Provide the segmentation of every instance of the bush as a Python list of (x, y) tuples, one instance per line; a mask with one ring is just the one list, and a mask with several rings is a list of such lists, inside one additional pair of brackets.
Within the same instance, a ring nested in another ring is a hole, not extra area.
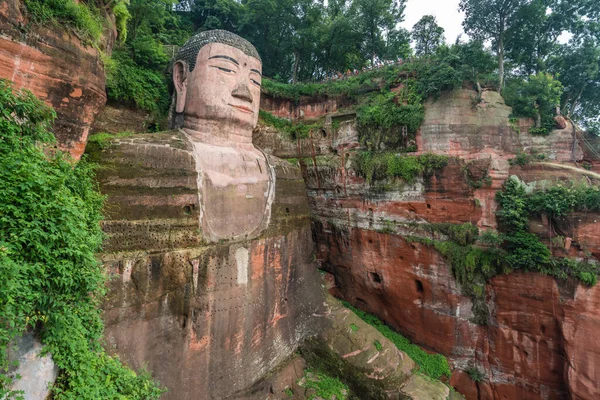
[(103, 19), (98, 8), (91, 4), (82, 2), (77, 3), (73, 0), (23, 0), (29, 15), (36, 23), (43, 23), (52, 22), (56, 24), (61, 24), (76, 30), (83, 38), (95, 43), (99, 41), (103, 32)]
[(323, 128), (323, 125), (318, 123), (309, 124), (299, 123), (293, 123), (287, 119), (279, 118), (265, 111), (260, 110), (259, 115), (262, 122), (267, 125), (274, 127), (279, 131), (286, 134), (290, 140), (296, 140), (308, 138), (311, 132), (317, 132)]
[[(560, 104), (560, 99), (563, 92), (563, 88), (560, 82), (547, 73), (537, 73), (539, 74), (530, 76), (528, 80), (515, 80), (509, 83), (503, 92), (503, 96), (507, 104), (513, 108), (513, 115), (521, 117), (530, 117), (536, 120), (536, 127), (529, 130), (531, 134), (548, 134), (553, 128), (555, 123), (553, 119), (556, 106)], [(537, 124), (538, 119), (541, 124)]]
[(414, 183), (417, 177), (423, 174), (430, 174), (437, 170), (443, 169), (448, 164), (449, 160), (447, 156), (432, 154), (424, 154), (420, 156), (402, 156), (392, 153), (383, 153), (359, 152), (353, 160), (354, 168), (357, 174), (365, 178), (370, 183), (374, 181), (392, 178), (400, 178), (410, 184)]
[(6, 374), (8, 368), (7, 351), (11, 341), (28, 330), (35, 330), (61, 371), (53, 391), (53, 399), (90, 399), (113, 398), (148, 399), (157, 398), (161, 392), (146, 374), (138, 375), (124, 366), (119, 360), (106, 354), (101, 345), (103, 329), (100, 306), (105, 290), (105, 274), (95, 255), (101, 245), (103, 236), (100, 226), (103, 197), (98, 193), (93, 177), (93, 166), (83, 161), (74, 166), (64, 154), (59, 152), (52, 156), (45, 154), (41, 146), (54, 143), (53, 135), (48, 131), (55, 113), (28, 92), (15, 92), (7, 81), (0, 81), (0, 191), (0, 316), (0, 327), (0, 399), (7, 395), (10, 380)]
[(136, 64), (127, 51), (121, 50), (116, 50), (105, 65), (107, 77), (106, 85), (108, 96), (111, 99), (127, 103), (136, 105), (143, 110), (165, 114), (167, 112), (171, 102), (167, 81), (163, 74), (153, 70), (144, 68)]

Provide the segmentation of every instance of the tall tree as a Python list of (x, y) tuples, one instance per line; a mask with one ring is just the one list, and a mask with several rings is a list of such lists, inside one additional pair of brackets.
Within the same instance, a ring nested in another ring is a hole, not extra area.
[(561, 103), (561, 107), (568, 117), (576, 117), (582, 119), (597, 117), (596, 113), (600, 108), (600, 46), (591, 38), (586, 38), (580, 43), (573, 41), (567, 45), (563, 45), (555, 60), (554, 71), (558, 74), (565, 89)]
[(505, 41), (507, 31), (515, 21), (515, 15), (526, 2), (526, 0), (461, 0), (459, 4), (459, 10), (465, 12), (465, 18), (463, 22), (464, 31), (474, 38), (480, 40), (492, 40), (493, 45), (497, 52), (499, 73), (499, 90), (501, 91), (504, 85)]
[(438, 25), (435, 17), (431, 15), (425, 15), (413, 26), (411, 35), (415, 46), (415, 54), (421, 56), (427, 56), (433, 54), (438, 47), (444, 42), (444, 29)]
[(394, 53), (388, 46), (393, 44), (388, 40), (396, 35), (397, 27), (404, 19), (404, 13), (406, 0), (354, 0), (353, 4), (356, 9), (363, 37), (363, 51), (365, 58), (371, 59), (371, 65), (374, 65), (376, 59), (383, 59)]

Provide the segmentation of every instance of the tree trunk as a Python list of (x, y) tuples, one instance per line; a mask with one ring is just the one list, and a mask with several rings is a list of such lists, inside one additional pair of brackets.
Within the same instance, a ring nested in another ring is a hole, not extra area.
[(579, 93), (573, 102), (570, 108), (568, 114), (567, 112), (567, 117), (570, 119), (584, 91), (587, 86), (587, 83), (585, 86), (584, 84)]
[(297, 78), (299, 66), (299, 55), (297, 51), (295, 51), (294, 54), (295, 59), (294, 63), (293, 72), (292, 83), (296, 83), (297, 82)]
[(503, 89), (504, 83), (504, 54), (503, 39), (502, 35), (501, 35), (498, 42), (498, 54), (499, 76), (499, 93), (501, 93)]

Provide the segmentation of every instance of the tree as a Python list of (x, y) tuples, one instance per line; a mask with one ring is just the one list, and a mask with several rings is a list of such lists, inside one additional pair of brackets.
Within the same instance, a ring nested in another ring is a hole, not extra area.
[(561, 103), (561, 107), (568, 117), (577, 117), (584, 120), (597, 118), (600, 107), (600, 46), (591, 38), (585, 38), (581, 44), (574, 42), (562, 46), (555, 60), (554, 71), (558, 73), (565, 88)]
[(491, 39), (494, 47), (497, 51), (499, 74), (499, 91), (501, 91), (504, 85), (505, 41), (507, 31), (515, 21), (515, 16), (521, 6), (525, 4), (526, 0), (461, 0), (459, 4), (459, 10), (465, 12), (465, 18), (463, 25), (465, 32), (476, 39), (485, 41)]
[(393, 43), (388, 40), (396, 36), (397, 25), (403, 21), (406, 0), (354, 0), (353, 4), (356, 8), (358, 19), (363, 37), (363, 41), (362, 48), (364, 57), (371, 60), (371, 65), (374, 65), (376, 59), (383, 59), (397, 53), (388, 47)]
[(425, 15), (412, 27), (412, 37), (415, 47), (415, 54), (421, 56), (428, 56), (434, 53), (437, 48), (444, 42), (444, 29), (438, 25), (435, 17), (431, 15)]

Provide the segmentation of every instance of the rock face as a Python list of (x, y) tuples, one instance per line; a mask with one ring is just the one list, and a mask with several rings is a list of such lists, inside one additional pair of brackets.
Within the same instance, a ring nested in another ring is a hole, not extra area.
[(105, 150), (91, 153), (101, 166), (99, 177), (101, 191), (108, 196), (104, 229), (108, 236), (104, 246), (103, 260), (112, 277), (105, 309), (106, 338), (110, 349), (135, 368), (146, 366), (168, 390), (165, 399), (219, 399), (234, 398), (292, 355), (302, 341), (319, 330), (319, 321), (312, 318), (313, 313), (319, 313), (324, 299), (316, 267), (304, 184), (298, 169), (285, 162), (269, 157), (269, 163), (276, 177), (269, 227), (254, 239), (223, 240), (208, 244), (199, 228), (198, 175), (191, 142), (182, 133), (176, 131), (157, 134), (137, 135), (133, 138), (116, 140)]
[(13, 350), (9, 352), (9, 362), (18, 362), (18, 366), (9, 371), (11, 376), (21, 378), (14, 380), (11, 390), (16, 391), (22, 391), (23, 400), (46, 400), (50, 393), (50, 389), (56, 380), (58, 373), (58, 368), (54, 363), (50, 354), (46, 354), (42, 356), (43, 347), (33, 334), (28, 333), (19, 338)]
[[(29, 90), (56, 110), (57, 114), (54, 130), (59, 147), (69, 151), (74, 158), (79, 159), (83, 153), (90, 128), (95, 116), (106, 101), (104, 69), (100, 59), (99, 51), (92, 47), (86, 45), (72, 33), (57, 26), (47, 27), (32, 24), (22, 11), (25, 7), (20, 0), (4, 0), (0, 5), (0, 30), (3, 34), (0, 38), (0, 77), (14, 82), (16, 87)], [(104, 51), (110, 53), (117, 32), (114, 27), (106, 32)]]
[[(569, 123), (545, 137), (528, 134), (532, 120), (509, 121), (510, 110), (496, 92), (484, 92), (482, 103), (474, 110), (469, 99), (476, 93), (459, 89), (427, 104), (425, 120), (417, 136), (418, 151), (457, 156), (447, 167), (411, 184), (387, 182), (371, 185), (355, 174), (348, 156), (358, 149), (356, 123), (347, 118), (328, 137), (314, 137), (291, 146), (267, 127), (256, 132), (257, 144), (282, 157), (307, 157), (301, 164), (315, 221), (313, 225), (319, 263), (335, 277), (334, 294), (377, 316), (417, 343), (449, 357), (456, 368), (450, 383), (469, 399), (591, 399), (600, 397), (599, 342), (591, 332), (600, 329), (599, 305), (600, 287), (589, 288), (573, 283), (558, 283), (552, 278), (532, 273), (514, 273), (497, 277), (488, 282), (486, 303), (491, 312), (488, 326), (475, 325), (471, 298), (463, 295), (446, 260), (431, 247), (406, 240), (403, 236), (420, 234), (415, 223), (472, 223), (484, 229), (496, 227), (494, 195), (510, 175), (517, 175), (526, 182), (537, 184), (559, 180), (598, 179), (594, 175), (565, 163), (583, 160), (585, 147)], [(572, 239), (573, 246), (566, 250), (554, 249), (574, 257), (583, 257), (586, 250), (595, 255), (600, 238), (599, 215), (570, 215), (557, 224), (560, 234)], [(509, 165), (508, 160), (520, 152), (544, 154), (545, 160), (522, 167)], [(533, 221), (532, 230), (549, 242), (547, 221)], [(486, 377), (475, 383), (466, 372), (475, 365)]]

